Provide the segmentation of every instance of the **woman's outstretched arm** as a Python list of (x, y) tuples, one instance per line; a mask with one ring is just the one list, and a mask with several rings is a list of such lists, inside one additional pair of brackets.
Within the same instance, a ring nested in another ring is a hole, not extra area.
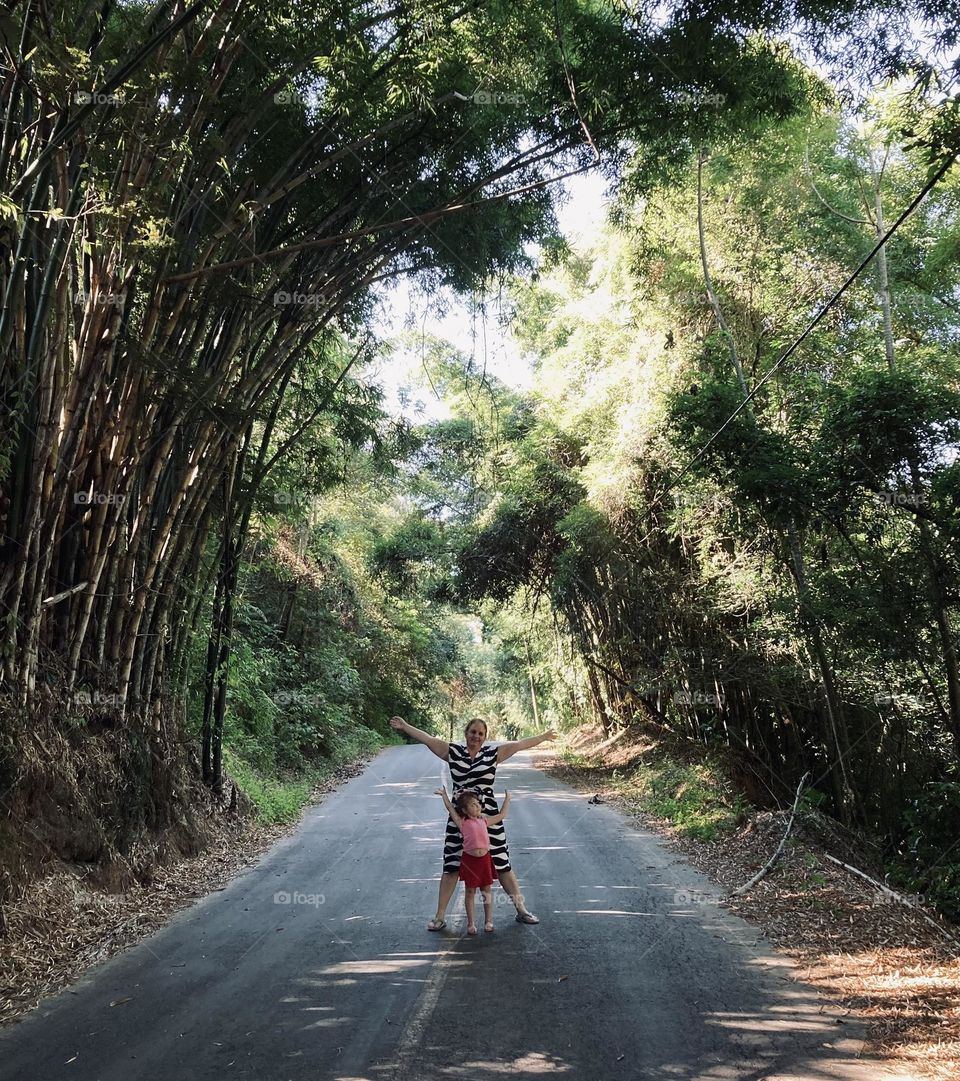
[(521, 740), (500, 744), (497, 749), (497, 761), (502, 762), (520, 751), (531, 749), (543, 742), (552, 740), (556, 738), (556, 733), (552, 730)]
[(390, 723), (393, 728), (406, 734), (412, 738), (428, 747), (435, 755), (445, 761), (448, 759), (449, 749), (449, 743), (437, 737), (416, 728), (398, 716), (390, 717)]

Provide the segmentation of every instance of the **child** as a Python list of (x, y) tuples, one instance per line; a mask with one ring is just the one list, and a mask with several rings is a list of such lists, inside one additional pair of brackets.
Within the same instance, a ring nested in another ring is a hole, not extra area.
[(467, 931), (468, 935), (477, 935), (477, 928), (475, 922), (475, 895), (477, 887), (482, 891), (485, 921), (484, 932), (492, 932), (494, 928), (492, 917), (492, 882), (498, 878), (490, 853), (487, 824), (498, 825), (507, 813), (510, 797), (506, 790), (500, 812), (493, 816), (482, 815), (482, 803), (475, 793), (469, 790), (462, 791), (458, 796), (455, 803), (451, 802), (445, 788), (438, 788), (435, 793), (442, 797), (451, 818), (463, 835), (463, 848), (459, 876), (465, 887), (465, 906), (468, 923)]

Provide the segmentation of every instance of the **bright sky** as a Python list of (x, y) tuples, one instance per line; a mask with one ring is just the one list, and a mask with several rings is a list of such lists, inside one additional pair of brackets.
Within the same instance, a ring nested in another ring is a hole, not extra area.
[[(506, 384), (521, 388), (532, 384), (532, 371), (529, 359), (523, 357), (510, 334), (509, 327), (501, 325), (504, 317), (495, 300), (489, 303), (485, 316), (473, 311), (469, 300), (447, 292), (442, 296), (429, 298), (417, 294), (415, 283), (403, 279), (383, 293), (381, 316), (374, 329), (383, 338), (393, 337), (406, 329), (415, 328), (450, 342), (464, 354), (475, 357), (479, 364)], [(412, 418), (439, 417), (445, 415), (428, 384), (421, 388), (422, 366), (417, 357), (398, 355), (383, 363), (379, 370), (367, 369), (366, 375), (385, 386), (387, 411), (393, 416), (401, 412)], [(572, 246), (579, 248), (591, 242), (603, 221), (606, 206), (604, 177), (595, 172), (576, 176), (564, 182), (565, 203), (557, 208), (562, 231)], [(803, 42), (793, 37), (792, 45), (806, 61), (828, 78), (839, 79), (843, 72), (828, 72), (811, 56)], [(848, 87), (858, 101), (866, 94), (868, 88), (853, 79)], [(928, 41), (929, 34), (922, 23), (912, 23), (918, 41)], [(410, 401), (402, 405), (397, 391), (406, 384), (412, 384)], [(948, 56), (931, 56), (943, 69), (953, 70), (953, 62)]]
[[(506, 384), (516, 387), (529, 387), (532, 377), (531, 363), (521, 355), (507, 326), (501, 326), (503, 314), (495, 300), (490, 302), (485, 316), (472, 310), (470, 298), (460, 298), (448, 290), (439, 299), (417, 295), (416, 283), (403, 279), (383, 294), (382, 315), (375, 325), (377, 335), (388, 338), (411, 328), (446, 339), (464, 354), (476, 357), (479, 364)], [(422, 369), (418, 359), (396, 357), (377, 370), (369, 369), (367, 374), (385, 387), (387, 410), (392, 416), (402, 412), (413, 419), (441, 418), (445, 414), (428, 385), (420, 388)], [(591, 242), (603, 220), (606, 207), (604, 178), (595, 172), (569, 178), (564, 184), (567, 200), (557, 209), (561, 230), (573, 247), (580, 247)], [(398, 390), (407, 383), (416, 386), (407, 405), (401, 405)], [(418, 400), (423, 406), (418, 413)]]

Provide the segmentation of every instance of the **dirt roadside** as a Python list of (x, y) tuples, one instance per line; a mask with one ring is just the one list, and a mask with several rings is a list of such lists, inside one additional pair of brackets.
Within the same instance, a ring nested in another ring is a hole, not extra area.
[(536, 751), (533, 764), (598, 801), (607, 802), (658, 833), (668, 847), (673, 847), (717, 884), (720, 904), (759, 927), (768, 941), (799, 963), (798, 978), (813, 984), (867, 1024), (869, 1052), (884, 1057), (904, 1081), (956, 1081), (960, 1076), (960, 929), (940, 920), (941, 931), (931, 927), (917, 910), (896, 902), (866, 882), (829, 861), (827, 853), (870, 873), (848, 838), (825, 823), (796, 819), (777, 865), (746, 894), (732, 898), (731, 891), (749, 881), (771, 858), (786, 830), (791, 811), (749, 811), (738, 825), (706, 841), (686, 836), (668, 820), (649, 813), (632, 782), (653, 748), (649, 734), (629, 732), (611, 744), (597, 728), (579, 731), (557, 751)]
[[(210, 893), (220, 890), (236, 875), (258, 859), (277, 840), (295, 829), (300, 818), (280, 824), (265, 825), (249, 813), (234, 813), (212, 800), (204, 810), (208, 846), (199, 854), (155, 867), (150, 884), (134, 886), (118, 893), (90, 887), (86, 868), (51, 859), (48, 872), (15, 895), (4, 908), (5, 934), (0, 939), (0, 1025), (10, 1024), (37, 1006), (42, 999), (65, 988), (88, 969), (103, 962), (161, 928), (177, 912)], [(366, 757), (340, 767), (313, 790), (304, 810), (362, 771), (370, 760)]]

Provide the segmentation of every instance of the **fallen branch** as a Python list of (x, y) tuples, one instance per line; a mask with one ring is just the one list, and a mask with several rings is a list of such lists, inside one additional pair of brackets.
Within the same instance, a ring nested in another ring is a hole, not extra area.
[(732, 892), (732, 896), (737, 896), (746, 893), (762, 879), (774, 865), (780, 856), (791, 830), (796, 814), (799, 801), (804, 786), (810, 773), (805, 773), (801, 779), (797, 789), (790, 817), (785, 831), (774, 853), (763, 867), (746, 883)]
[(937, 922), (925, 914), (917, 903), (908, 897), (897, 892), (858, 869), (824, 852), (827, 859), (849, 872), (860, 877), (898, 902), (916, 911), (926, 923), (933, 927), (953, 943), (957, 943), (957, 939), (952, 936)]

